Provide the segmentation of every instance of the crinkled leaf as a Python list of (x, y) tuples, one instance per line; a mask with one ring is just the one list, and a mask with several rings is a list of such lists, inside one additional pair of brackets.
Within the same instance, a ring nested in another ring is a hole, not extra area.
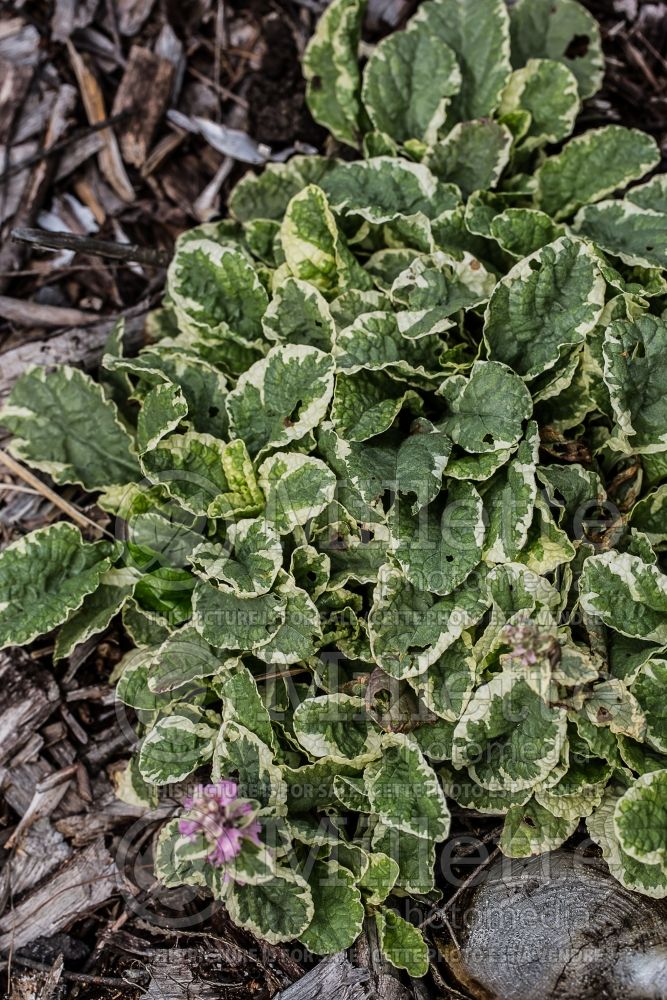
[(48, 474), (58, 483), (78, 483), (88, 490), (96, 490), (112, 485), (133, 482), (139, 478), (139, 468), (131, 437), (121, 424), (114, 403), (105, 398), (102, 388), (80, 370), (63, 365), (52, 371), (42, 368), (31, 368), (16, 381), (7, 404), (0, 413), (0, 420), (14, 435), (9, 449), (15, 457)]
[(378, 435), (391, 427), (405, 405), (414, 413), (420, 412), (422, 405), (421, 397), (405, 383), (394, 379), (384, 371), (369, 371), (363, 370), (353, 375), (338, 374), (336, 378), (331, 417), (337, 431), (342, 437), (354, 442), (361, 442)]
[(55, 644), (54, 659), (59, 660), (71, 655), (78, 645), (107, 628), (116, 614), (120, 612), (133, 592), (137, 578), (133, 570), (125, 569), (107, 571), (100, 579), (99, 586), (85, 597), (80, 607), (74, 611), (59, 629)]
[(186, 401), (179, 387), (170, 383), (163, 383), (153, 387), (144, 398), (137, 422), (137, 445), (140, 452), (144, 453), (153, 449), (161, 439), (177, 428), (179, 424), (187, 414), (188, 410)]
[(600, 846), (604, 858), (612, 875), (628, 889), (659, 899), (667, 897), (667, 874), (662, 864), (646, 864), (633, 858), (623, 850), (614, 826), (614, 812), (620, 793), (618, 789), (610, 788), (602, 803), (586, 821), (591, 838)]
[(364, 773), (366, 789), (371, 805), (383, 824), (416, 837), (424, 837), (438, 841), (445, 839), (449, 831), (450, 816), (443, 793), (434, 772), (415, 743), (403, 734), (393, 733), (382, 737), (382, 758), (368, 764)]
[(381, 156), (361, 161), (339, 164), (328, 173), (322, 184), (330, 204), (337, 213), (357, 215), (369, 222), (378, 224), (411, 217), (419, 213), (428, 219), (433, 218), (446, 210), (454, 208), (460, 201), (460, 192), (452, 184), (441, 184), (426, 166), (396, 157)]
[[(13, 542), (0, 553), (0, 649), (12, 645), (24, 645), (66, 621), (81, 608), (87, 596), (95, 592), (119, 553), (115, 543), (103, 541), (90, 544), (84, 541), (78, 528), (63, 521), (37, 530)], [(61, 641), (66, 649), (70, 650), (72, 634)], [(59, 655), (67, 655), (60, 644)]]
[(551, 59), (529, 59), (525, 66), (513, 72), (503, 93), (499, 110), (501, 115), (509, 115), (518, 111), (528, 111), (531, 123), (521, 141), (524, 148), (531, 149), (547, 144), (559, 142), (571, 134), (580, 106), (577, 79), (566, 65)]
[(294, 715), (294, 731), (300, 743), (311, 756), (319, 758), (329, 756), (345, 760), (374, 754), (380, 750), (381, 733), (378, 726), (368, 714), (366, 703), (363, 698), (342, 694), (335, 694), (306, 699), (296, 709)]
[(317, 425), (325, 415), (333, 390), (333, 376), (334, 364), (331, 356), (315, 348), (302, 345), (280, 345), (271, 349), (266, 357), (249, 368), (239, 379), (235, 388), (226, 399), (232, 437), (243, 439), (252, 456), (269, 447), (277, 447), (300, 439)]
[(181, 241), (170, 265), (167, 280), (168, 295), (179, 319), (186, 329), (207, 331), (228, 330), (241, 337), (251, 340), (261, 334), (261, 321), (268, 303), (267, 294), (254, 268), (246, 256), (232, 247), (221, 245), (209, 239)]
[(307, 592), (297, 587), (287, 574), (281, 574), (272, 596), (281, 601), (284, 608), (284, 617), (274, 635), (270, 637), (268, 643), (263, 644), (255, 650), (255, 655), (266, 663), (289, 664), (305, 660), (314, 655), (321, 642), (322, 633), (319, 613)]
[(303, 70), (307, 83), (307, 102), (313, 117), (339, 140), (352, 146), (358, 146), (360, 139), (360, 76), (358, 56), (362, 20), (366, 5), (364, 0), (333, 0), (320, 20), (304, 54)]
[(506, 126), (485, 118), (473, 121), (465, 121), (455, 125), (445, 138), (438, 141), (429, 150), (424, 162), (439, 180), (455, 183), (466, 197), (476, 190), (487, 190), (496, 187), (503, 171), (508, 164), (512, 142), (512, 135)]
[(526, 805), (511, 807), (506, 815), (500, 840), (501, 849), (506, 856), (520, 858), (545, 853), (558, 848), (574, 833), (578, 824), (578, 816), (573, 819), (558, 818), (532, 798)]
[(593, 205), (587, 205), (578, 211), (573, 227), (580, 235), (593, 241), (608, 253), (618, 257), (626, 264), (633, 266), (667, 268), (667, 238), (665, 234), (665, 226), (667, 215), (639, 207), (627, 198), (623, 200), (605, 200)]
[(646, 739), (650, 746), (661, 753), (667, 754), (667, 705), (665, 701), (665, 693), (667, 682), (667, 661), (663, 659), (653, 659), (644, 664), (632, 686), (631, 690), (639, 705), (646, 721)]
[(281, 226), (280, 237), (287, 268), (293, 276), (312, 284), (325, 294), (334, 295), (348, 287), (370, 288), (370, 281), (348, 248), (337, 224), (324, 191), (315, 185), (310, 185), (291, 199)]
[(268, 340), (315, 347), (327, 353), (331, 350), (334, 333), (334, 325), (328, 303), (314, 285), (296, 278), (288, 277), (277, 288), (263, 318), (263, 328)]
[(491, 234), (505, 251), (515, 257), (522, 258), (530, 255), (558, 239), (563, 233), (563, 227), (554, 223), (547, 214), (535, 209), (510, 207), (495, 216), (491, 222), (490, 229)]
[(504, 365), (493, 361), (479, 361), (474, 364), (468, 380), (461, 376), (453, 376), (441, 385), (439, 392), (447, 401), (450, 414), (438, 425), (451, 437), (454, 442), (466, 451), (475, 453), (494, 452), (514, 446), (522, 436), (523, 424), (532, 414), (532, 400), (524, 382)]
[(438, 600), (431, 592), (417, 590), (399, 569), (387, 566), (380, 573), (373, 597), (373, 604), (369, 613), (369, 632), (373, 656), (380, 667), (391, 676), (401, 679), (421, 674), (458, 639), (462, 632), (479, 621), (491, 602), (482, 586), (464, 586), (447, 597)]
[(617, 424), (616, 438), (620, 449), (627, 452), (650, 452), (667, 450), (667, 397), (665, 390), (667, 375), (667, 322), (657, 317), (646, 315), (633, 320), (617, 320), (606, 329), (603, 347), (605, 383), (608, 389)]
[(393, 966), (406, 970), (411, 977), (419, 978), (425, 975), (429, 968), (428, 947), (419, 929), (407, 921), (394, 911), (384, 907), (375, 914), (380, 946), (383, 954)]
[(579, 586), (581, 605), (587, 613), (599, 617), (607, 625), (624, 635), (651, 640), (662, 643), (667, 642), (667, 578), (655, 565), (647, 564), (639, 556), (612, 551), (592, 556), (585, 561)]
[(229, 720), (224, 722), (218, 733), (213, 750), (212, 773), (213, 780), (217, 781), (235, 776), (239, 786), (239, 794), (243, 797), (255, 799), (265, 807), (269, 807), (277, 813), (284, 813), (284, 803), (288, 792), (280, 770), (273, 760), (273, 752), (261, 738), (245, 726), (235, 721)]
[(400, 143), (410, 139), (432, 140), (443, 123), (449, 98), (461, 88), (461, 74), (454, 52), (442, 39), (432, 32), (428, 19), (414, 18), (403, 31), (395, 32), (382, 40), (375, 48), (364, 70), (362, 96), (366, 110), (375, 127)]
[(616, 803), (613, 820), (615, 832), (622, 850), (636, 860), (644, 864), (659, 865), (665, 870), (667, 864), (667, 768), (641, 775)]
[(497, 108), (510, 71), (509, 20), (506, 7), (502, 0), (436, 0), (420, 8), (415, 20), (423, 20), (429, 31), (443, 40), (455, 52), (461, 71), (462, 81), (459, 94), (453, 98), (449, 113), (453, 121), (466, 121), (491, 115)]
[(204, 639), (217, 649), (232, 649), (244, 651), (258, 648), (268, 643), (276, 634), (285, 619), (285, 599), (273, 594), (244, 598), (232, 592), (220, 589), (210, 582), (201, 580), (195, 586), (193, 598), (193, 623)]
[(333, 861), (318, 861), (312, 867), (308, 880), (314, 906), (314, 916), (306, 930), (300, 934), (299, 939), (313, 954), (323, 955), (336, 953), (350, 947), (361, 933), (364, 915), (360, 892), (351, 873), (345, 868)]
[(581, 344), (597, 323), (602, 309), (605, 285), (592, 252), (583, 242), (564, 236), (516, 264), (498, 284), (491, 298), (485, 314), (484, 337), (491, 358), (505, 363), (526, 379), (531, 379), (556, 365), (564, 349)]
[(336, 478), (324, 462), (317, 458), (296, 453), (276, 452), (264, 461), (259, 469), (259, 480), (266, 497), (266, 508), (265, 515), (274, 530), (281, 535), (291, 532), (296, 526), (302, 525), (323, 511), (333, 499), (336, 487)]
[(304, 932), (312, 920), (314, 911), (311, 891), (306, 881), (290, 868), (276, 868), (276, 874), (271, 880), (257, 885), (242, 884), (238, 882), (232, 883), (224, 897), (225, 905), (233, 922), (272, 944), (293, 940)]
[(476, 489), (469, 483), (455, 482), (448, 489), (446, 501), (440, 500), (415, 516), (408, 505), (399, 498), (392, 513), (393, 552), (411, 584), (422, 590), (445, 596), (452, 593), (464, 581), (480, 562), (485, 532), (482, 501)]
[(542, 57), (559, 61), (565, 65), (576, 77), (581, 98), (591, 97), (601, 86), (603, 71), (603, 59), (599, 27), (594, 17), (577, 0), (552, 0), (548, 3), (543, 0), (519, 0), (510, 10), (512, 63), (516, 68), (525, 65), (531, 57)]
[(659, 162), (659, 152), (654, 139), (644, 132), (615, 125), (610, 125), (597, 129), (593, 129), (569, 141), (560, 152), (548, 157), (536, 171), (537, 206), (557, 220), (567, 218), (583, 205), (598, 201), (614, 191), (645, 175)]
[(207, 721), (195, 721), (187, 715), (174, 714), (159, 720), (143, 741), (139, 753), (139, 769), (144, 779), (151, 784), (160, 785), (182, 781), (212, 757), (216, 731)]
[(519, 791), (533, 786), (547, 777), (559, 760), (566, 734), (566, 717), (562, 708), (550, 708), (525, 680), (503, 673), (477, 689), (457, 726), (454, 736), (453, 761), (456, 766), (469, 765), (470, 773), (479, 784), (491, 790)]
[(195, 570), (205, 579), (213, 580), (242, 596), (252, 597), (267, 593), (271, 588), (282, 563), (282, 548), (278, 535), (265, 518), (245, 519), (229, 525), (225, 545), (203, 542), (191, 553), (190, 560)]
[(459, 718), (470, 700), (476, 681), (476, 667), (470, 635), (464, 632), (424, 673), (409, 681), (422, 702), (440, 718), (453, 722)]

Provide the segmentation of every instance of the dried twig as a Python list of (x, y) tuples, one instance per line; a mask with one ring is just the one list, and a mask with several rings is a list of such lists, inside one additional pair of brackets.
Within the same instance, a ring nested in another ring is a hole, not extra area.
[(93, 528), (98, 531), (113, 539), (113, 535), (79, 510), (51, 489), (20, 463), (4, 451), (0, 449), (0, 462), (7, 467), (10, 471), (32, 487), (66, 514), (82, 528)]
[(126, 109), (121, 112), (96, 123), (74, 131), (70, 134), (20, 161), (6, 168), (0, 175), (0, 185), (13, 176), (70, 146), (89, 135), (98, 132), (123, 121), (134, 113), (131, 109)]
[(0, 295), (0, 318), (22, 326), (79, 327), (94, 325), (101, 318), (95, 313), (87, 312), (72, 308), (56, 306)]
[(135, 262), (156, 267), (164, 267), (169, 263), (170, 255), (167, 251), (152, 248), (83, 236), (65, 232), (46, 232), (42, 230), (29, 228), (13, 229), (11, 235), (14, 241), (30, 244), (41, 249), (54, 250), (73, 250), (80, 253), (128, 262)]
[(443, 905), (435, 908), (424, 919), (419, 926), (422, 929), (434, 922), (440, 919), (449, 924), (446, 915), (463, 891), (468, 888), (483, 869), (487, 867), (496, 858), (500, 852), (500, 846), (497, 846), (487, 857), (482, 863), (475, 868), (454, 893)]

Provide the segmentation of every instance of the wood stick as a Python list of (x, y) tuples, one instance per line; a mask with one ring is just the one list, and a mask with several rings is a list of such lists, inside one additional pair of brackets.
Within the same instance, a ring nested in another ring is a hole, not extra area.
[(66, 514), (81, 527), (86, 528), (93, 527), (113, 540), (113, 535), (60, 496), (5, 451), (0, 449), (0, 462), (7, 467), (10, 471), (32, 487)]
[(94, 313), (81, 311), (76, 309), (45, 304), (0, 295), (0, 318), (19, 325), (26, 326), (75, 327), (89, 326), (99, 322), (100, 316)]
[(69, 135), (42, 149), (32, 155), (9, 167), (0, 174), (0, 185), (11, 177), (51, 156), (88, 135), (93, 134), (124, 120), (133, 114), (129, 108), (117, 114), (110, 116), (104, 120), (74, 131)]
[(124, 261), (130, 261), (156, 267), (166, 267), (171, 259), (168, 251), (82, 236), (65, 232), (46, 232), (42, 230), (29, 228), (18, 228), (11, 231), (11, 238), (17, 242), (30, 244), (41, 249), (54, 250), (65, 249), (96, 256)]

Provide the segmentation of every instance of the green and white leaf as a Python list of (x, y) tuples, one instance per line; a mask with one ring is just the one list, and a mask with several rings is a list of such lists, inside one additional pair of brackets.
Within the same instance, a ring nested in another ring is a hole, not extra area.
[(142, 776), (149, 784), (162, 785), (182, 781), (198, 768), (211, 759), (217, 731), (206, 720), (196, 721), (188, 715), (174, 714), (159, 720), (143, 741), (139, 753), (139, 769)]
[(256, 271), (247, 256), (235, 248), (222, 245), (210, 239), (182, 239), (178, 244), (167, 274), (167, 292), (181, 327), (192, 332), (215, 332), (224, 337), (227, 331), (250, 342), (261, 335), (261, 320), (268, 304), (268, 297)]
[(660, 643), (667, 643), (667, 577), (654, 565), (646, 563), (637, 556), (612, 550), (608, 552), (589, 557), (584, 564), (579, 586), (581, 604), (584, 611), (599, 618), (612, 629), (626, 636), (648, 639)]
[(287, 788), (279, 767), (274, 763), (273, 752), (261, 738), (245, 726), (237, 722), (230, 720), (224, 722), (216, 735), (212, 756), (212, 780), (217, 781), (237, 775), (240, 796), (257, 800), (263, 806), (278, 814), (284, 814), (285, 810), (284, 804), (287, 796)]
[(301, 439), (323, 419), (332, 396), (334, 364), (331, 356), (315, 348), (302, 345), (280, 345), (271, 349), (266, 357), (256, 363), (241, 375), (234, 390), (228, 395), (226, 403), (232, 436), (243, 440), (251, 455), (257, 455), (269, 447), (278, 447)]
[(484, 337), (491, 360), (502, 361), (525, 379), (532, 379), (557, 365), (564, 349), (580, 345), (598, 322), (604, 302), (605, 283), (599, 271), (594, 254), (583, 242), (564, 236), (518, 262), (498, 284), (488, 304), (485, 316)]
[(559, 818), (555, 816), (535, 799), (531, 799), (524, 805), (511, 807), (506, 815), (500, 839), (500, 844), (503, 854), (509, 857), (522, 858), (541, 854), (557, 849), (575, 832), (579, 821), (578, 816), (573, 819)]
[(271, 593), (255, 597), (241, 597), (233, 592), (220, 589), (210, 582), (201, 580), (195, 586), (193, 596), (193, 624), (202, 637), (215, 648), (224, 650), (255, 651), (272, 640), (285, 620), (286, 604), (284, 597)]
[(586, 821), (591, 838), (601, 847), (603, 857), (613, 877), (630, 890), (640, 892), (645, 895), (660, 899), (667, 896), (667, 874), (662, 864), (646, 864), (633, 858), (623, 850), (614, 826), (614, 814), (617, 802), (620, 796), (620, 789), (610, 787), (601, 805)]
[(642, 666), (637, 677), (632, 684), (631, 692), (638, 703), (646, 722), (646, 740), (651, 747), (657, 751), (667, 755), (667, 704), (665, 698), (665, 693), (667, 681), (667, 660), (655, 658), (649, 661)]
[(411, 977), (420, 978), (428, 972), (429, 966), (428, 948), (420, 930), (393, 910), (383, 907), (375, 913), (375, 918), (381, 951), (386, 959), (397, 968), (405, 969)]
[(558, 763), (566, 736), (566, 715), (563, 709), (548, 706), (525, 680), (503, 672), (477, 689), (457, 725), (453, 743), (453, 764), (458, 767), (469, 765), (470, 775), (481, 785), (490, 790), (519, 791), (532, 787), (545, 779)]
[(205, 579), (214, 580), (225, 589), (231, 590), (243, 597), (261, 596), (271, 589), (282, 563), (283, 555), (279, 536), (265, 518), (243, 519), (229, 525), (225, 545), (203, 541), (191, 554), (190, 559), (195, 571)]
[(305, 931), (300, 934), (299, 939), (313, 954), (323, 955), (336, 953), (350, 947), (361, 933), (364, 917), (364, 908), (361, 901), (361, 893), (355, 884), (354, 875), (335, 861), (317, 861), (312, 867), (308, 879), (314, 907), (313, 919)]
[(133, 569), (110, 569), (100, 577), (99, 586), (85, 597), (80, 607), (74, 611), (59, 629), (55, 644), (54, 660), (58, 661), (71, 655), (78, 645), (107, 628), (116, 614), (120, 612), (132, 594), (137, 580), (137, 575)]
[(280, 535), (285, 535), (298, 526), (305, 525), (309, 520), (322, 512), (333, 500), (336, 488), (336, 477), (324, 462), (317, 458), (296, 453), (276, 452), (264, 461), (259, 469), (259, 481), (266, 497), (265, 515), (273, 529)]
[(643, 742), (646, 731), (646, 718), (637, 700), (622, 681), (616, 678), (611, 678), (595, 685), (584, 703), (584, 709), (591, 723), (601, 726), (609, 726), (611, 731)]
[(461, 196), (457, 186), (440, 183), (425, 165), (391, 156), (378, 156), (364, 161), (342, 162), (329, 172), (322, 182), (323, 189), (333, 210), (338, 214), (353, 215), (375, 224), (389, 223), (396, 220), (408, 223), (419, 218), (431, 219), (460, 204)]
[(496, 187), (504, 170), (509, 162), (512, 143), (512, 134), (506, 126), (487, 118), (461, 122), (455, 125), (445, 138), (434, 143), (430, 148), (424, 161), (434, 175), (442, 181), (453, 183), (459, 187), (464, 197), (468, 197), (472, 192), (480, 189), (486, 191)]
[(310, 283), (326, 295), (333, 296), (349, 287), (371, 288), (370, 280), (350, 251), (338, 226), (324, 191), (316, 185), (309, 185), (290, 201), (280, 229), (280, 239), (288, 273), (297, 278)]
[(667, 768), (641, 775), (621, 797), (616, 804), (613, 817), (614, 829), (622, 850), (637, 861), (651, 865), (658, 865), (667, 870)]
[(363, 698), (344, 694), (334, 694), (305, 699), (295, 710), (293, 720), (295, 735), (307, 753), (316, 758), (329, 757), (344, 760), (375, 756), (380, 752), (381, 732), (376, 722), (369, 716), (366, 702)]
[(539, 433), (537, 425), (532, 421), (526, 433), (526, 437), (519, 445), (515, 455), (501, 473), (493, 480), (484, 494), (484, 505), (489, 517), (484, 557), (487, 562), (501, 564), (512, 563), (518, 556), (527, 541), (532, 521), (537, 489), (535, 474), (539, 457)]
[(468, 704), (477, 680), (476, 664), (470, 634), (465, 632), (422, 674), (410, 679), (409, 683), (425, 706), (442, 719), (452, 722), (457, 721)]
[(15, 457), (48, 474), (58, 483), (76, 483), (91, 491), (135, 481), (141, 476), (132, 438), (120, 422), (114, 403), (105, 397), (102, 387), (80, 370), (62, 365), (51, 372), (43, 368), (30, 368), (15, 382), (7, 404), (0, 413), (0, 421), (14, 436), (8, 449)]
[(385, 566), (379, 575), (368, 620), (371, 648), (375, 661), (390, 676), (401, 679), (420, 675), (444, 653), (461, 635), (463, 631), (477, 623), (491, 604), (484, 586), (462, 587), (449, 596), (438, 600), (432, 592), (417, 590), (397, 567)]
[(394, 32), (379, 42), (371, 54), (363, 74), (362, 97), (365, 108), (375, 128), (401, 143), (414, 138), (428, 143), (433, 140), (444, 122), (449, 99), (460, 90), (461, 74), (454, 52), (442, 39), (432, 32), (428, 19), (414, 17), (403, 31)]
[(429, 32), (440, 38), (454, 51), (461, 70), (462, 81), (460, 91), (452, 101), (449, 111), (451, 121), (467, 121), (492, 115), (499, 105), (501, 95), (511, 71), (510, 61), (509, 20), (506, 5), (500, 0), (436, 0), (420, 8), (412, 23), (424, 21)]
[(142, 454), (153, 449), (159, 441), (176, 428), (187, 415), (188, 411), (187, 403), (179, 386), (169, 383), (163, 383), (154, 386), (145, 396), (137, 419), (137, 447)]
[(654, 139), (644, 132), (615, 125), (609, 125), (597, 129), (593, 129), (569, 141), (561, 151), (547, 158), (540, 166), (535, 175), (537, 186), (536, 198), (537, 206), (557, 220), (568, 218), (583, 205), (599, 201), (615, 191), (642, 177), (659, 163), (659, 152)]
[(474, 485), (464, 482), (454, 482), (450, 487), (445, 501), (440, 500), (415, 516), (405, 501), (398, 500), (393, 507), (391, 520), (392, 546), (396, 558), (410, 583), (420, 590), (447, 596), (463, 583), (480, 562), (485, 533), (482, 500)]
[(598, 23), (583, 5), (573, 0), (551, 0), (550, 4), (539, 0), (519, 0), (510, 10), (512, 65), (516, 67), (524, 66), (531, 57), (549, 58), (563, 63), (576, 77), (581, 99), (592, 96), (601, 87), (604, 64)]
[(573, 228), (580, 235), (591, 240), (608, 253), (621, 259), (623, 263), (631, 266), (663, 268), (667, 267), (667, 238), (665, 234), (665, 214), (642, 208), (632, 202), (628, 196), (624, 199), (603, 200), (593, 205), (584, 206), (576, 215)]
[(364, 773), (366, 789), (373, 811), (378, 815), (382, 824), (411, 835), (436, 841), (444, 840), (449, 832), (450, 816), (444, 795), (434, 772), (413, 740), (403, 734), (391, 733), (382, 738), (381, 758), (368, 764)]
[(315, 347), (327, 353), (331, 350), (335, 329), (328, 303), (314, 285), (296, 278), (288, 277), (276, 288), (262, 321), (264, 332), (268, 340)]
[(361, 24), (366, 5), (365, 0), (333, 0), (318, 22), (315, 32), (306, 49), (303, 61), (303, 71), (307, 84), (307, 96), (308, 106), (314, 118), (342, 142), (358, 147), (361, 136), (360, 74), (358, 60), (358, 51), (361, 33)]
[[(119, 547), (113, 542), (85, 543), (78, 528), (64, 522), (59, 522), (20, 538), (0, 552), (0, 649), (14, 645), (24, 645), (70, 619), (73, 613), (81, 609), (86, 598), (95, 592), (119, 554)], [(60, 655), (68, 655), (62, 650), (72, 648), (67, 633), (58, 651)]]
[(627, 453), (667, 451), (667, 397), (664, 390), (667, 373), (667, 321), (654, 316), (645, 315), (633, 320), (616, 320), (607, 327), (603, 345), (604, 367), (604, 380), (608, 390), (617, 424), (612, 445)]
[(224, 902), (230, 917), (234, 923), (272, 944), (293, 940), (302, 934), (313, 919), (314, 909), (311, 891), (306, 881), (289, 867), (276, 868), (276, 872), (271, 880), (258, 885), (231, 883), (224, 896)]
[(513, 72), (502, 95), (499, 111), (500, 116), (510, 115), (519, 111), (529, 112), (530, 124), (521, 140), (522, 148), (528, 150), (561, 141), (571, 134), (580, 108), (577, 79), (566, 65), (551, 59), (536, 59), (530, 58), (525, 66)]
[(532, 400), (525, 383), (505, 365), (494, 361), (476, 361), (467, 380), (462, 376), (452, 376), (443, 383), (438, 391), (447, 401), (450, 413), (438, 426), (451, 437), (454, 442), (466, 451), (476, 453), (494, 452), (514, 447), (522, 436), (524, 421), (530, 417), (532, 412)]
[(296, 586), (291, 578), (282, 570), (275, 588), (272, 596), (281, 601), (284, 608), (284, 617), (275, 633), (268, 641), (254, 650), (256, 657), (267, 663), (286, 665), (306, 660), (314, 655), (322, 642), (322, 632), (319, 612), (307, 592)]

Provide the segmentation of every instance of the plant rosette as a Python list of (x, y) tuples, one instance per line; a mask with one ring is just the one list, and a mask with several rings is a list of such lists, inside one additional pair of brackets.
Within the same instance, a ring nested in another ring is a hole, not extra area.
[(41, 528), (0, 554), (0, 646), (25, 644), (54, 629), (57, 662), (119, 618), (133, 647), (114, 671), (118, 701), (134, 721), (141, 744), (119, 783), (122, 798), (151, 806), (165, 786), (195, 787), (159, 835), (155, 870), (166, 885), (190, 884), (224, 902), (233, 921), (269, 941), (299, 940), (316, 955), (347, 948), (370, 916), (388, 959), (418, 977), (429, 967), (423, 935), (399, 913), (402, 899), (436, 900), (435, 852), (450, 834), (449, 803), (503, 817), (501, 848), (521, 858), (557, 848), (585, 821), (616, 878), (639, 893), (667, 896), (667, 659), (667, 321), (667, 185), (652, 173), (661, 156), (650, 135), (612, 125), (572, 135), (582, 101), (598, 88), (603, 68), (597, 25), (574, 1), (427, 0), (407, 25), (359, 59), (363, 0), (333, 0), (303, 59), (311, 111), (345, 149), (340, 157), (296, 156), (244, 177), (230, 194), (229, 217), (181, 235), (168, 274), (164, 305), (149, 318), (147, 347), (125, 357), (121, 325), (111, 333), (98, 379), (66, 366), (29, 369), (18, 381), (1, 416), (15, 456), (61, 484), (79, 484), (116, 520), (116, 540), (88, 542), (67, 522)]

